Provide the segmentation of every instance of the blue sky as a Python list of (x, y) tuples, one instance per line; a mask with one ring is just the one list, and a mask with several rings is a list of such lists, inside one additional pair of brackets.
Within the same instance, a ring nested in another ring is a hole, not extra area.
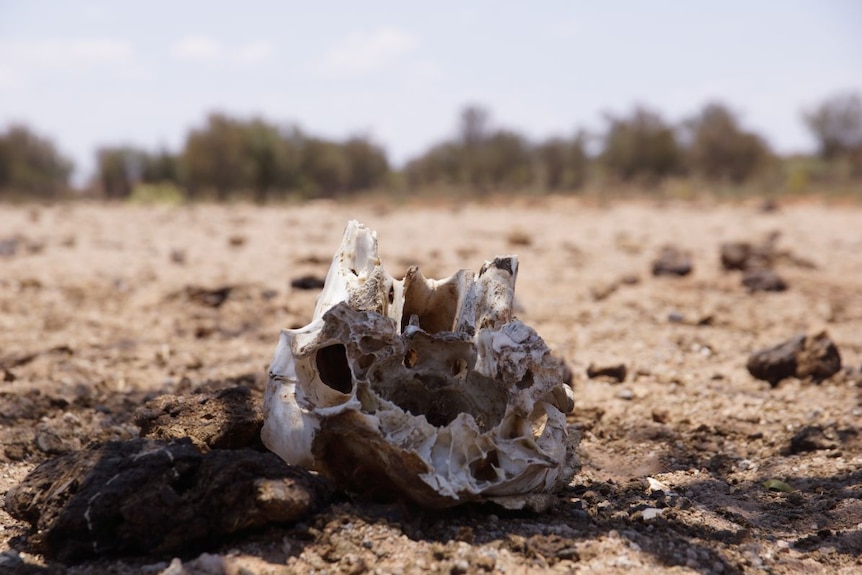
[(678, 2), (656, 1), (559, 1), (507, 2), (438, 0), (432, 3), (373, 1), (192, 1), (0, 0), (0, 127), (19, 120), (52, 138), (76, 163), (79, 183), (92, 169), (97, 145), (125, 143), (179, 149), (187, 131), (213, 110), (301, 125), (308, 132), (338, 138), (364, 132), (383, 145), (396, 165), (454, 133), (458, 110), (467, 102), (487, 105), (496, 125), (514, 128), (535, 139), (568, 134), (580, 127), (600, 131), (604, 112), (625, 113), (636, 103), (648, 104), (674, 122), (694, 113), (708, 100), (722, 100), (740, 113), (744, 124), (764, 135), (775, 148), (783, 152), (813, 150), (814, 143), (800, 121), (800, 112), (839, 91), (862, 91), (862, 3), (855, 0)]

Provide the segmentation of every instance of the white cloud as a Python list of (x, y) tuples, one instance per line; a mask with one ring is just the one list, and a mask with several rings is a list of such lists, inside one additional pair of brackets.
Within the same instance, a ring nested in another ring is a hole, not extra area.
[(339, 44), (335, 46), (324, 56), (323, 63), (325, 69), (331, 72), (361, 75), (370, 73), (386, 67), (404, 55), (410, 53), (418, 43), (416, 37), (404, 31), (392, 28), (382, 28), (370, 33), (364, 32), (351, 34)]
[(174, 44), (171, 48), (171, 53), (174, 58), (181, 61), (190, 62), (218, 64), (231, 64), (239, 66), (250, 66), (262, 64), (271, 58), (274, 53), (274, 45), (267, 41), (257, 41), (242, 45), (238, 47), (224, 46), (218, 40), (205, 36), (187, 36)]
[(177, 59), (185, 61), (208, 62), (219, 60), (222, 56), (222, 49), (219, 43), (214, 39), (204, 36), (189, 36), (182, 39), (173, 45), (171, 49), (171, 54)]
[(233, 60), (238, 64), (243, 65), (255, 65), (260, 64), (270, 59), (274, 52), (274, 47), (272, 43), (264, 41), (258, 41), (242, 46), (236, 50), (233, 56)]

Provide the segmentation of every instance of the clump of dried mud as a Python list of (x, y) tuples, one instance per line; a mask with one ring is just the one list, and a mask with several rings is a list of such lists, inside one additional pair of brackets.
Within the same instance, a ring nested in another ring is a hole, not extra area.
[[(493, 255), (516, 250), (522, 262), (518, 282), (519, 317), (535, 329), (571, 368), (577, 406), (569, 422), (581, 429), (583, 469), (549, 512), (537, 515), (473, 506), (438, 513), (338, 492), (323, 509), (296, 521), (270, 522), (170, 552), (113, 555), (68, 565), (40, 554), (39, 537), (28, 524), (0, 510), (0, 572), (41, 573), (418, 573), (569, 572), (738, 573), (859, 572), (862, 568), (862, 290), (862, 207), (799, 203), (766, 214), (747, 204), (629, 202), (598, 206), (572, 199), (546, 198), (537, 202), (403, 207), (318, 203), (295, 207), (201, 206), (178, 208), (77, 205), (0, 208), (0, 236), (16, 239), (0, 256), (0, 494), (11, 492), (39, 463), (92, 449), (92, 444), (189, 435), (196, 450), (261, 449), (252, 432), (260, 422), (256, 408), (279, 329), (307, 323), (318, 286), (348, 219), (358, 218), (380, 233), (382, 258), (403, 268), (419, 263), (430, 277), (440, 277)], [(841, 370), (823, 379), (798, 371), (771, 383), (753, 378), (746, 366), (750, 355), (806, 333), (811, 338), (825, 331), (840, 353)], [(751, 266), (722, 266), (722, 245), (766, 246), (769, 237), (768, 267), (786, 283), (785, 291), (757, 291), (741, 281)], [(688, 275), (653, 275), (653, 263), (667, 246), (686, 255)], [(225, 435), (219, 423), (224, 416), (237, 423), (237, 435)]]

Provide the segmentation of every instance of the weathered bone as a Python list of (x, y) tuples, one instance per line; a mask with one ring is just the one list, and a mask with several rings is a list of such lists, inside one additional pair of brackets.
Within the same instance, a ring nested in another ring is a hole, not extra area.
[(428, 507), (446, 507), (470, 501), (491, 499), (510, 507), (536, 506), (534, 494), (549, 494), (568, 484), (577, 468), (576, 435), (567, 431), (565, 414), (574, 408), (573, 393), (564, 381), (563, 364), (552, 356), (538, 333), (512, 316), (513, 298), (518, 265), (516, 256), (499, 257), (485, 263), (477, 276), (465, 269), (443, 280), (425, 279), (415, 266), (399, 281), (385, 272), (378, 257), (376, 233), (351, 220), (333, 260), (309, 326), (294, 330), (283, 330), (270, 369), (264, 408), (265, 420), (262, 435), (265, 445), (287, 462), (322, 471), (350, 489), (366, 493), (396, 492)]

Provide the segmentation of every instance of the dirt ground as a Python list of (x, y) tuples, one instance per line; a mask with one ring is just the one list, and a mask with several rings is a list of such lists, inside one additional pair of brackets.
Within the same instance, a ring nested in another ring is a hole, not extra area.
[[(280, 328), (303, 326), (310, 318), (317, 291), (291, 288), (290, 280), (307, 275), (323, 278), (347, 220), (356, 218), (378, 232), (383, 265), (396, 277), (417, 263), (427, 277), (442, 277), (500, 254), (519, 254), (518, 312), (573, 369), (576, 407), (569, 420), (584, 434), (580, 449), (583, 467), (552, 510), (539, 515), (475, 506), (431, 513), (398, 503), (370, 502), (340, 493), (326, 510), (296, 525), (272, 525), (181, 556), (103, 558), (68, 567), (43, 558), (28, 545), (29, 526), (0, 510), (0, 572), (41, 573), (539, 573), (862, 573), (862, 246), (862, 207), (812, 201), (781, 204), (778, 210), (764, 211), (758, 203), (618, 201), (603, 206), (566, 197), (451, 205), (315, 204), (259, 208), (250, 206), (137, 207), (116, 205), (0, 206), (0, 495), (16, 485), (41, 461), (93, 442), (137, 437), (133, 411), (155, 395), (225, 387), (240, 381), (260, 395)], [(825, 329), (840, 350), (845, 370), (819, 383), (790, 378), (773, 387), (748, 375), (745, 362), (752, 351)], [(721, 269), (718, 248), (723, 241), (760, 241), (772, 231), (779, 231), (777, 272), (788, 282), (787, 291), (748, 293), (739, 273)], [(690, 252), (694, 270), (686, 277), (652, 276), (651, 262), (668, 243)], [(192, 296), (196, 288), (231, 288), (220, 306), (207, 305)], [(586, 376), (592, 367), (627, 366), (625, 380)]]

